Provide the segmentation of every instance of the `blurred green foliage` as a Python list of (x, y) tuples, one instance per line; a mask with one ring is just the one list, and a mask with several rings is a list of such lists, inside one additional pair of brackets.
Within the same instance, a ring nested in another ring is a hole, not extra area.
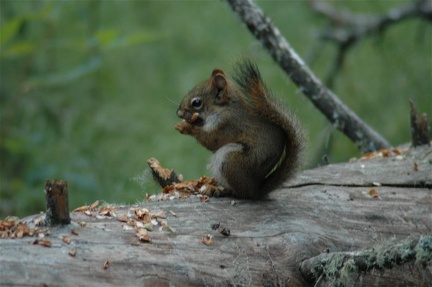
[[(10, 214), (22, 216), (45, 210), (43, 188), (46, 179), (60, 178), (68, 181), (71, 208), (90, 203), (97, 199), (120, 203), (132, 203), (143, 200), (145, 194), (159, 191), (145, 172), (148, 158), (157, 157), (163, 165), (183, 173), (186, 178), (196, 178), (207, 172), (205, 167), (210, 154), (190, 138), (179, 134), (172, 128), (178, 120), (175, 111), (184, 94), (197, 83), (207, 78), (214, 67), (230, 70), (233, 63), (242, 56), (251, 57), (257, 62), (266, 81), (273, 91), (298, 114), (309, 134), (309, 146), (306, 153), (305, 168), (318, 165), (322, 155), (327, 153), (332, 163), (361, 155), (352, 143), (329, 125), (325, 119), (303, 96), (245, 28), (226, 3), (219, 1), (8, 1), (1, 0), (0, 52), (1, 70), (0, 101), (1, 123), (0, 139), (1, 163), (0, 217)], [(420, 20), (410, 20), (396, 25), (384, 33), (363, 40), (349, 53), (343, 70), (336, 81), (334, 90), (347, 105), (395, 146), (410, 141), (408, 100), (412, 98), (421, 111), (432, 115), (431, 94), (431, 25)], [(327, 22), (312, 12), (306, 1), (258, 1), (261, 7), (280, 29), (297, 52), (306, 59), (314, 58), (310, 68), (321, 78), (325, 78), (332, 64), (336, 51), (332, 44), (318, 41), (318, 35)], [(381, 13), (406, 1), (372, 1), (333, 1), (332, 5), (358, 13)]]

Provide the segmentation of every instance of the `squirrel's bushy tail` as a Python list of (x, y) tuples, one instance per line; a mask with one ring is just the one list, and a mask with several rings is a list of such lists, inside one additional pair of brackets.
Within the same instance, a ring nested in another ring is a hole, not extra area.
[(244, 60), (238, 65), (236, 65), (236, 71), (234, 79), (244, 93), (250, 95), (246, 100), (251, 109), (255, 110), (258, 115), (281, 127), (285, 134), (285, 150), (282, 152), (280, 161), (270, 174), (266, 177), (260, 188), (260, 195), (265, 196), (271, 191), (281, 186), (283, 182), (292, 177), (300, 165), (300, 157), (304, 148), (305, 138), (302, 126), (296, 116), (291, 113), (285, 106), (272, 96), (271, 92), (267, 88), (262, 79), (258, 69), (254, 63), (248, 60)]

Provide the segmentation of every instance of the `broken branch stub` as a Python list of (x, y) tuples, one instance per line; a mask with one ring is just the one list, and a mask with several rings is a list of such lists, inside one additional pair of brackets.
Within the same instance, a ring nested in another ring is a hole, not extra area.
[(70, 220), (68, 197), (68, 191), (67, 182), (63, 180), (55, 180), (52, 182), (49, 180), (47, 180), (45, 186), (46, 211), (45, 224), (49, 226), (52, 226), (60, 224), (70, 224), (71, 218)]
[(322, 84), (315, 74), (311, 71), (274, 24), (272, 20), (266, 16), (260, 7), (251, 0), (227, 0), (234, 12), (238, 14), (249, 30), (261, 43), (268, 51), (273, 58), (299, 88), (302, 92), (327, 118), (334, 126), (352, 140), (355, 144), (362, 152), (373, 151), (390, 148), (390, 143), (363, 121), (330, 90)]
[(415, 106), (412, 101), (409, 102), (410, 106), (411, 129), (412, 141), (412, 146), (415, 147), (420, 146), (425, 144), (430, 145), (429, 127), (428, 126), (427, 114), (425, 112), (420, 118)]
[(151, 170), (153, 177), (158, 184), (163, 188), (169, 185), (172, 185), (173, 183), (181, 181), (180, 177), (179, 176), (174, 170), (170, 170), (162, 167), (160, 163), (157, 159), (153, 158), (151, 158), (147, 161)]

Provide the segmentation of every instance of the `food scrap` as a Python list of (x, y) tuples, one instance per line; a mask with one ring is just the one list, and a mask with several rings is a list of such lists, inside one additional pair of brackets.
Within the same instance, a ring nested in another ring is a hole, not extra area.
[(34, 241), (33, 242), (34, 245), (40, 245), (46, 247), (51, 247), (52, 245), (51, 241), (47, 240), (48, 239), (39, 238)]
[(145, 236), (139, 235), (138, 238), (139, 236), (139, 241), (145, 243), (151, 243), (152, 241), (152, 240), (149, 236)]
[(159, 230), (162, 231), (175, 232), (175, 230), (168, 225), (166, 220), (165, 220), (167, 216), (164, 210), (160, 210), (152, 211), (146, 208), (131, 207), (127, 214), (119, 214), (118, 218), (120, 222), (123, 222), (123, 230), (135, 230), (138, 238), (140, 242), (151, 243), (152, 239), (148, 236), (149, 232), (153, 231), (155, 227), (159, 226)]
[(195, 112), (196, 113), (193, 113), (189, 121), (189, 123), (193, 123), (198, 120), (199, 116), (199, 113)]
[(163, 188), (161, 194), (150, 195), (146, 197), (147, 201), (164, 201), (168, 200), (188, 198), (192, 196), (197, 196), (201, 202), (206, 202), (210, 200), (209, 195), (218, 194), (223, 193), (224, 189), (222, 186), (217, 185), (214, 178), (208, 178), (204, 176), (199, 179), (187, 181), (181, 181), (177, 183), (174, 183)]
[(70, 256), (75, 257), (76, 255), (76, 249), (74, 248), (70, 249), (69, 249), (68, 253)]
[(363, 155), (360, 159), (361, 160), (368, 160), (376, 158), (380, 158), (394, 156), (400, 156), (405, 153), (409, 151), (409, 149), (408, 148), (404, 149), (390, 148), (392, 149), (381, 149), (375, 152), (368, 152)]
[(87, 211), (87, 210), (91, 212), (92, 211), (94, 211), (97, 206), (98, 204), (99, 206), (99, 201), (97, 200), (89, 206), (86, 205), (84, 206), (79, 207), (73, 210), (72, 212), (83, 212)]
[(155, 158), (152, 158), (147, 161), (152, 172), (154, 178), (162, 188), (162, 194), (158, 195), (147, 195), (146, 197), (147, 201), (160, 201), (171, 200), (181, 198), (188, 198), (192, 195), (198, 195), (201, 201), (205, 202), (209, 200), (209, 196), (217, 194), (224, 194), (224, 188), (216, 183), (215, 178), (208, 178), (205, 176), (195, 180), (186, 181), (182, 180), (182, 176), (169, 169), (163, 168)]
[(82, 206), (75, 209), (71, 212), (81, 212), (87, 216), (91, 217), (95, 216), (96, 218), (101, 219), (107, 218), (116, 217), (116, 208), (112, 206), (104, 205), (100, 207), (97, 209), (98, 204), (99, 206), (99, 200), (96, 200), (93, 204), (89, 205)]
[(99, 201), (97, 200), (92, 204), (90, 206), (90, 210), (93, 211), (94, 211), (99, 204)]
[(63, 242), (67, 244), (70, 244), (71, 242), (71, 237), (69, 236), (63, 236), (62, 239)]
[(99, 208), (98, 213), (99, 216), (108, 217), (115, 217), (115, 208), (111, 206), (103, 206)]
[(379, 196), (378, 191), (376, 189), (372, 188), (371, 190), (370, 188), (369, 195), (373, 198), (378, 198)]
[(198, 196), (201, 202), (208, 202), (210, 199), (208, 195), (204, 195), (198, 194)]
[(213, 240), (212, 241), (213, 236), (211, 234), (207, 234), (203, 236), (202, 241), (203, 244), (208, 245), (212, 244)]
[[(48, 229), (44, 229), (36, 227), (35, 228), (30, 228), (27, 223), (19, 221), (19, 219), (15, 217), (9, 217), (4, 220), (0, 221), (0, 238), (21, 238), (27, 236), (32, 237), (35, 235), (43, 234), (48, 234)], [(40, 221), (37, 217), (34, 222)], [(36, 226), (36, 222), (35, 225)]]
[(143, 228), (135, 228), (136, 232), (137, 231), (136, 235), (139, 239), (139, 241), (146, 243), (151, 243), (152, 240), (151, 239), (148, 235), (148, 230)]
[(103, 269), (108, 269), (109, 267), (109, 261), (110, 260), (106, 259), (103, 264)]

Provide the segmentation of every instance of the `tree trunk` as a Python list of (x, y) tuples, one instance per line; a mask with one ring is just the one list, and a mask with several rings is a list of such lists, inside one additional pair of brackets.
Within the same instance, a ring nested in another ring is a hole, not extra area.
[[(302, 172), (280, 190), (273, 192), (268, 200), (258, 202), (228, 198), (212, 198), (208, 201), (202, 201), (196, 196), (156, 202), (146, 202), (133, 206), (138, 209), (131, 213), (130, 206), (118, 206), (108, 214), (87, 209), (87, 215), (83, 212), (72, 212), (70, 225), (51, 228), (45, 238), (51, 242), (51, 248), (35, 245), (32, 237), (0, 239), (0, 281), (3, 286), (244, 286), (431, 286), (432, 278), (432, 191), (432, 149), (428, 145), (405, 151), (399, 149), (372, 154), (363, 159), (341, 164), (332, 164)], [(155, 225), (148, 234), (140, 228), (132, 231), (126, 221), (137, 220), (144, 207)], [(24, 219), (31, 225), (40, 214)], [(70, 243), (63, 237), (70, 237)]]

